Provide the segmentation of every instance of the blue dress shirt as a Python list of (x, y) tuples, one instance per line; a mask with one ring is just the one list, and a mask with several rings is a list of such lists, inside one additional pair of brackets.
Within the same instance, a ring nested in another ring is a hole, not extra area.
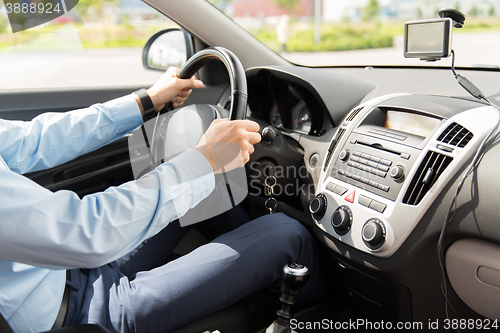
[(143, 122), (134, 96), (129, 95), (103, 104), (96, 104), (89, 108), (65, 113), (49, 113), (38, 116), (30, 122), (0, 120), (0, 311), (15, 332), (32, 332), (48, 330), (52, 327), (60, 306), (65, 286), (65, 269), (78, 268), (94, 268), (116, 260), (162, 229), (169, 223), (182, 215), (208, 195), (214, 189), (214, 178), (210, 164), (197, 150), (189, 150), (157, 168), (142, 178), (159, 186), (142, 186), (134, 181), (110, 188), (104, 192), (88, 195), (81, 199), (74, 192), (63, 190), (53, 193), (20, 174), (45, 169), (58, 165), (91, 151), (123, 136), (139, 126)]

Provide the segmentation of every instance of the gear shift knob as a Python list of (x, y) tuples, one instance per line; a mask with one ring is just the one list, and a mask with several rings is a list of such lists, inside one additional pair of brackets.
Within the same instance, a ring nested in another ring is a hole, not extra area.
[(291, 310), (292, 305), (295, 303), (297, 295), (298, 295), (301, 289), (309, 280), (309, 271), (306, 266), (296, 263), (288, 264), (283, 268), (283, 273), (281, 281), (281, 290), (282, 294), (279, 300), (282, 305), (281, 309), (277, 311), (278, 318), (266, 331), (266, 333), (289, 333), (293, 332), (290, 327), (290, 321), (293, 317)]
[(296, 263), (284, 265), (282, 280), (281, 283), (281, 290), (284, 295), (291, 296), (297, 296), (304, 285), (308, 282), (309, 278), (309, 271), (307, 267), (303, 265)]

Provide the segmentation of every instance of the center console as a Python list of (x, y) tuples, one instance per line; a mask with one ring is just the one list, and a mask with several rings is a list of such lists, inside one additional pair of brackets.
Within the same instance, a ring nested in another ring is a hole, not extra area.
[(401, 246), (442, 189), (471, 159), (485, 137), (497, 122), (498, 116), (494, 109), (476, 101), (436, 96), (393, 95), (382, 97), (362, 104), (349, 113), (337, 129), (322, 165), (316, 196), (311, 202), (309, 209), (318, 227), (335, 239), (359, 250), (380, 257), (389, 257)]

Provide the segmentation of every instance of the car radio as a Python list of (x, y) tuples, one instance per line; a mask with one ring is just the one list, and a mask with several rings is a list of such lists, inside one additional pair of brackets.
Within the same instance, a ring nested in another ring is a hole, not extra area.
[(440, 119), (400, 110), (395, 110), (391, 108), (377, 107), (372, 110), (356, 129), (352, 131), (341, 150), (330, 175), (353, 185), (394, 201), (398, 195), (406, 179), (406, 174), (412, 167), (418, 157), (425, 139), (436, 127), (440, 123)]

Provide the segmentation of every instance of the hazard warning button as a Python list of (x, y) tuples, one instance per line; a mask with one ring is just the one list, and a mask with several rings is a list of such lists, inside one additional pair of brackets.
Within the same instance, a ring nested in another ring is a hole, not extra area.
[(349, 202), (352, 203), (354, 202), (355, 195), (355, 191), (353, 190), (352, 192), (347, 195), (344, 199)]

